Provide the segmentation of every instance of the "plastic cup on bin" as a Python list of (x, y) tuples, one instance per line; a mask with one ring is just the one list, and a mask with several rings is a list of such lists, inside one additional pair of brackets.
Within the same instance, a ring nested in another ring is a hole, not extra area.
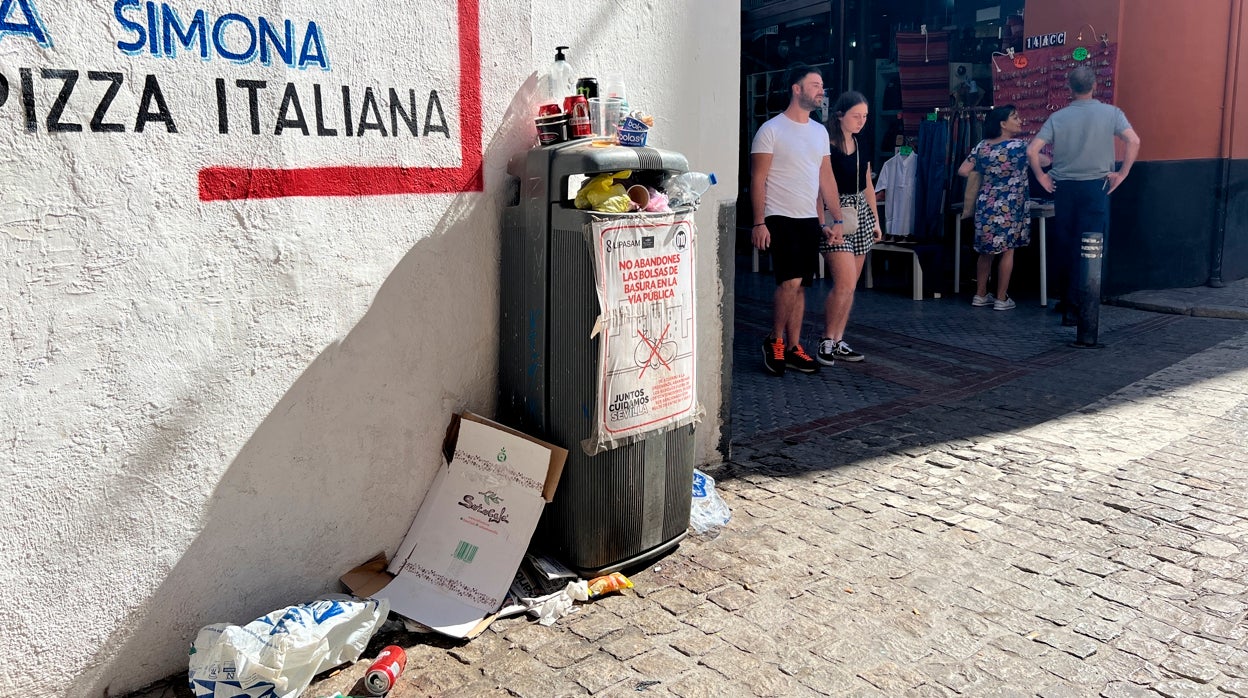
[(627, 189), (627, 194), (630, 199), (636, 206), (637, 210), (645, 210), (649, 204), (650, 200), (649, 190), (643, 185), (633, 185)]
[(613, 139), (616, 135), (616, 130), (624, 114), (624, 103), (621, 98), (613, 97), (596, 97), (588, 100), (589, 104), (591, 132), (596, 139)]
[(598, 95), (605, 97), (618, 97), (626, 103), (628, 98), (623, 78), (619, 75), (606, 75), (599, 79), (598, 84)]

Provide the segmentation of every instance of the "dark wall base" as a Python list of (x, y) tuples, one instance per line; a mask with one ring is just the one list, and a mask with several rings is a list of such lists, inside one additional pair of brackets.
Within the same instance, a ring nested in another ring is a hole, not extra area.
[[(1221, 159), (1139, 162), (1134, 166), (1128, 179), (1113, 196), (1110, 238), (1107, 251), (1103, 292), (1109, 297), (1139, 290), (1201, 286), (1208, 282), (1212, 273), (1221, 171)], [(1248, 276), (1248, 160), (1232, 161), (1225, 238), (1222, 245), (1222, 280), (1228, 282)]]
[(1248, 160), (1231, 160), (1230, 167), (1229, 198), (1227, 208), (1226, 232), (1223, 243), (1222, 266), (1222, 280), (1228, 282), (1248, 277)]
[(1209, 274), (1209, 261), (1216, 206), (1214, 194), (1218, 173), (1218, 161), (1208, 160), (1137, 162), (1123, 186), (1113, 195), (1111, 205), (1111, 229), (1105, 263), (1104, 294), (1112, 296), (1138, 290), (1197, 286), (1207, 282)]

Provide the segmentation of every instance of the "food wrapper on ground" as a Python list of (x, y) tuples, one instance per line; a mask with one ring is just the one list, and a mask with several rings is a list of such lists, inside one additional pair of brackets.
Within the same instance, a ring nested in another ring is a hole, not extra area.
[(586, 581), (580, 580), (566, 584), (565, 589), (542, 600), (529, 609), (529, 613), (537, 616), (539, 625), (550, 626), (558, 619), (574, 611), (575, 607), (574, 601), (585, 601), (589, 599), (589, 594)]
[(633, 587), (633, 583), (622, 574), (623, 573), (615, 572), (610, 574), (592, 579), (588, 585), (590, 598), (594, 598), (609, 593)]
[(625, 170), (620, 172), (599, 174), (585, 181), (579, 189), (575, 198), (575, 207), (582, 210), (590, 209), (606, 212), (628, 212), (632, 203), (627, 194), (627, 189), (621, 184), (616, 183), (616, 179), (626, 179), (632, 175), (632, 170)]

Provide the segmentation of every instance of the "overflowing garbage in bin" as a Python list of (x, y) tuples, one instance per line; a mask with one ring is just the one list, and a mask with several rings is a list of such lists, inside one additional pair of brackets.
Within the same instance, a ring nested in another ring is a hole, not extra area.
[(713, 173), (686, 172), (666, 177), (656, 188), (635, 179), (631, 169), (597, 174), (582, 183), (574, 199), (576, 209), (610, 213), (644, 212), (649, 213), (669, 213), (673, 206), (696, 206), (707, 189), (717, 181)]

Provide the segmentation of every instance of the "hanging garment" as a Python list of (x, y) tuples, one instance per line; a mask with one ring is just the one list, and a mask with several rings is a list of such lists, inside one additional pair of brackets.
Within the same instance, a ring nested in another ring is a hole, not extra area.
[(980, 107), (954, 109), (950, 111), (951, 137), (948, 149), (949, 155), (946, 165), (945, 176), (947, 194), (944, 201), (951, 203), (961, 201), (965, 198), (966, 179), (957, 175), (957, 170), (978, 143), (983, 140), (983, 117), (988, 109)]
[(935, 107), (946, 107), (949, 103), (949, 32), (934, 31), (926, 33), (896, 33), (895, 38), (897, 53), (897, 62), (901, 88), (902, 112), (907, 135), (913, 135), (920, 130), (921, 119)]
[(882, 167), (875, 186), (875, 192), (886, 191), (884, 203), (885, 219), (884, 232), (890, 236), (909, 237), (914, 234), (915, 212), (915, 200), (917, 188), (918, 155), (913, 152), (907, 155), (897, 155), (889, 159)]
[(920, 124), (919, 135), (914, 236), (918, 241), (933, 241), (943, 238), (944, 195), (947, 183), (947, 161), (950, 136), (950, 125), (948, 121), (939, 119), (935, 121), (925, 121)]

